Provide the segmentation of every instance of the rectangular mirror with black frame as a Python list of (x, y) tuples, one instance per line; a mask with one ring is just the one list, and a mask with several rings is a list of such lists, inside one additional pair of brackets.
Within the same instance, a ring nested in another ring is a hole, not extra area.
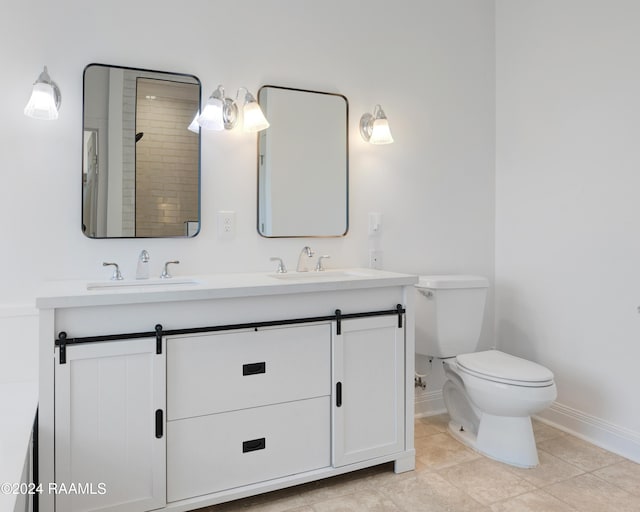
[(190, 124), (200, 109), (201, 85), (198, 78), (192, 75), (91, 63), (84, 69), (82, 189), (82, 231), (88, 238), (155, 238), (196, 236), (200, 226), (200, 130), (189, 131)]
[(348, 231), (348, 101), (344, 95), (324, 92), (265, 85), (259, 90), (258, 100), (271, 126), (258, 134), (258, 232), (265, 237), (343, 237)]

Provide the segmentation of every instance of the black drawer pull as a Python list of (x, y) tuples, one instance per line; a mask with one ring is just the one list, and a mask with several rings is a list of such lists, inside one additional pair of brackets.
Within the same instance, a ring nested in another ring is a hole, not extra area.
[(257, 362), (259, 363), (243, 364), (243, 376), (262, 374), (266, 373), (266, 362)]
[(266, 438), (253, 439), (255, 440), (243, 441), (242, 446), (243, 453), (245, 453), (265, 449), (266, 445)]
[(157, 409), (155, 413), (155, 436), (159, 439), (163, 437), (163, 412), (161, 409)]
[(336, 407), (341, 407), (342, 403), (342, 384), (341, 382), (337, 382), (336, 387)]

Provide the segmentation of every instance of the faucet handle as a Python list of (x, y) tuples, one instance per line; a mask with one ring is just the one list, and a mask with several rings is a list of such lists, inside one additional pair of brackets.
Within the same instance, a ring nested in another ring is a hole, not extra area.
[(173, 264), (178, 264), (181, 262), (177, 260), (173, 260), (175, 261), (169, 261), (165, 262), (164, 267), (164, 269), (160, 277), (162, 279), (167, 279), (172, 278), (172, 276), (169, 272), (168, 269), (168, 265)]
[(278, 273), (287, 273), (287, 270), (282, 259), (283, 258), (276, 257), (272, 257), (271, 256), (270, 261), (279, 261), (276, 271)]
[(103, 266), (114, 266), (115, 268), (112, 275), (111, 280), (123, 280), (123, 277), (120, 271), (118, 264), (114, 262), (103, 262)]
[(323, 256), (319, 256), (315, 269), (315, 271), (324, 271), (325, 269), (322, 264), (322, 260), (325, 259), (329, 259), (332, 257), (329, 255), (321, 255)]

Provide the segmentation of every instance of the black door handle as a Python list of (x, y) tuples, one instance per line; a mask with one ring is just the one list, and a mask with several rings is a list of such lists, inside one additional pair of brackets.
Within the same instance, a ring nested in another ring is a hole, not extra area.
[(266, 438), (259, 438), (252, 440), (244, 441), (242, 444), (242, 449), (243, 453), (245, 453), (265, 449), (266, 447)]
[(262, 374), (266, 373), (266, 362), (257, 362), (259, 363), (243, 364), (243, 376)]
[(157, 409), (155, 413), (155, 436), (159, 439), (163, 437), (163, 412), (161, 409)]

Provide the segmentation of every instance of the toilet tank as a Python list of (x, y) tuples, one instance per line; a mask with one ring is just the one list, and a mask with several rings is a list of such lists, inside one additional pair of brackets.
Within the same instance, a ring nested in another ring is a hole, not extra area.
[(481, 331), (488, 281), (485, 277), (464, 275), (431, 275), (419, 277), (419, 283), (415, 285), (416, 295), (416, 328), (415, 339), (416, 353), (441, 358), (452, 357), (457, 355), (476, 351)]

